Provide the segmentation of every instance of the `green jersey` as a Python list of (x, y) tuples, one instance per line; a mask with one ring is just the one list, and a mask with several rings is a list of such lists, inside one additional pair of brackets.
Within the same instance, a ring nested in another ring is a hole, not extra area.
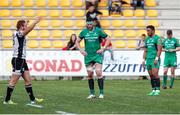
[[(165, 38), (167, 39), (164, 39), (162, 44), (164, 49), (167, 50), (171, 49), (175, 49), (180, 46), (179, 43), (179, 41), (175, 38), (170, 38), (172, 39)], [(165, 55), (165, 57), (171, 57), (172, 55), (172, 57), (176, 56), (176, 52), (167, 52), (166, 50)]]
[(82, 39), (84, 39), (85, 45), (85, 51), (87, 52), (88, 56), (93, 56), (97, 54), (96, 52), (101, 48), (100, 38), (101, 38), (105, 39), (107, 36), (107, 34), (102, 31), (103, 30), (99, 28), (95, 28), (91, 31), (86, 28), (87, 29), (82, 30), (80, 34), (79, 33), (79, 38)]
[(157, 55), (157, 45), (162, 45), (162, 42), (160, 36), (156, 35), (152, 37), (152, 38), (148, 36), (145, 40), (145, 47), (147, 48), (147, 52), (146, 56), (147, 60), (149, 58), (155, 58)]

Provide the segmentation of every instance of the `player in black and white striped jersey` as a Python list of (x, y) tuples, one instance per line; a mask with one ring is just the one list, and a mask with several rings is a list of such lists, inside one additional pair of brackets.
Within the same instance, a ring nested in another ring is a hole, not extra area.
[(17, 82), (22, 75), (23, 80), (24, 78), (25, 84), (25, 88), (30, 98), (31, 102), (31, 104), (34, 104), (36, 102), (41, 102), (44, 100), (42, 99), (35, 98), (34, 94), (33, 93), (31, 81), (29, 70), (26, 61), (26, 35), (30, 32), (32, 31), (36, 24), (40, 22), (42, 18), (40, 17), (38, 17), (31, 25), (27, 26), (28, 25), (28, 21), (23, 20), (19, 20), (16, 25), (17, 29), (13, 34), (13, 52), (12, 65), (13, 69), (12, 76), (9, 82), (9, 85), (8, 85), (5, 99), (3, 103), (6, 104), (17, 104), (10, 100), (14, 88)]

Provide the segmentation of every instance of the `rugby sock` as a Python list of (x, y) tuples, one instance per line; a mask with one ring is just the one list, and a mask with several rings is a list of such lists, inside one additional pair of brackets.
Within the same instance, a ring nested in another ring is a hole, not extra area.
[(170, 82), (170, 88), (172, 88), (174, 83), (175, 78), (173, 77), (171, 77)]
[(155, 78), (156, 84), (156, 90), (160, 90), (160, 78)]
[(151, 82), (152, 90), (155, 90), (156, 84), (155, 83), (155, 79), (153, 78), (151, 78)]
[(10, 86), (10, 84), (7, 88), (7, 93), (6, 94), (5, 101), (8, 102), (10, 100), (12, 93), (14, 89), (14, 86)]
[(92, 79), (88, 79), (89, 88), (90, 90), (90, 94), (93, 94), (94, 96), (94, 91), (95, 93), (94, 88), (94, 80)]
[(166, 87), (167, 83), (167, 75), (164, 75), (163, 78), (163, 87)]
[(29, 85), (25, 85), (25, 88), (29, 96), (31, 101), (34, 101), (35, 99), (34, 95), (33, 94), (32, 85), (30, 83)]
[(104, 94), (103, 90), (104, 86), (104, 80), (105, 79), (102, 78), (98, 79), (98, 84), (100, 92), (100, 94)]

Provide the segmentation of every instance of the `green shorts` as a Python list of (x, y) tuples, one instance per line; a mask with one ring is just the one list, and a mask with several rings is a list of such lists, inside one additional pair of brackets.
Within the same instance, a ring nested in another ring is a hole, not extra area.
[(85, 65), (88, 66), (91, 64), (93, 64), (97, 63), (102, 64), (103, 60), (103, 58), (102, 54), (97, 54), (93, 56), (87, 56), (89, 55), (85, 56)]
[(146, 58), (146, 66), (147, 70), (150, 70), (154, 68), (159, 68), (160, 66), (160, 60), (158, 60), (158, 62), (155, 66), (154, 61), (156, 59), (152, 58), (148, 58), (147, 60)]
[(177, 67), (177, 57), (175, 56), (171, 56), (173, 57), (165, 57), (164, 61), (164, 65), (165, 69), (167, 67)]

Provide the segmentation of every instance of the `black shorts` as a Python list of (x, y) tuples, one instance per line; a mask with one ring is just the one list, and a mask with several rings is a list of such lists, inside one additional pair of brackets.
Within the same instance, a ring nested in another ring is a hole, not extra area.
[(20, 75), (21, 75), (25, 72), (23, 71), (29, 71), (29, 68), (28, 67), (25, 59), (18, 58), (14, 58), (13, 56), (12, 60), (13, 74)]

